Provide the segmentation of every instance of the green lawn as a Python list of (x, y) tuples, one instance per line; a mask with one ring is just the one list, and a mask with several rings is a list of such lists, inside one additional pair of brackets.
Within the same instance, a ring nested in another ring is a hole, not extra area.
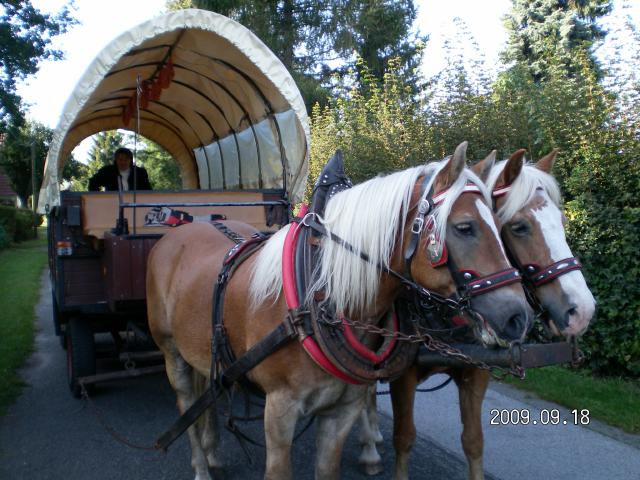
[(592, 418), (600, 420), (608, 424), (622, 429), (629, 433), (640, 434), (640, 381), (595, 377), (586, 371), (575, 371), (563, 367), (554, 366), (528, 370), (525, 380), (510, 378), (507, 382), (519, 388), (533, 392), (542, 398), (565, 406), (571, 409), (588, 409)]
[(17, 368), (21, 367), (33, 348), (34, 328), (34, 309), (39, 297), (41, 275), (47, 261), (46, 244), (46, 230), (41, 228), (38, 239), (22, 242), (0, 252), (0, 343), (0, 416), (4, 415), (7, 408), (20, 392), (22, 383), (16, 373)]

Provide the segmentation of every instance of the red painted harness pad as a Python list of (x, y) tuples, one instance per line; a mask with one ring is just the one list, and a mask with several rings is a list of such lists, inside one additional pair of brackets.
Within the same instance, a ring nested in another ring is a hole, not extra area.
[[(283, 287), (285, 299), (289, 310), (294, 310), (300, 307), (297, 291), (294, 264), (295, 247), (300, 231), (300, 223), (295, 223), (290, 226), (286, 236), (283, 248), (282, 269)], [(361, 384), (363, 383), (349, 376), (337, 368), (326, 356), (322, 351), (315, 340), (311, 336), (307, 336), (302, 342), (302, 346), (314, 361), (324, 370), (328, 373), (345, 382), (351, 384)], [(303, 205), (299, 213), (299, 217), (304, 217), (308, 210), (308, 205)]]

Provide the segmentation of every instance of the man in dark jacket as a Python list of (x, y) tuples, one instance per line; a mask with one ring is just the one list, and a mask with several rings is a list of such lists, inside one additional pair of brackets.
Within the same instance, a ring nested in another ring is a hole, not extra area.
[(102, 186), (108, 191), (128, 191), (134, 189), (134, 178), (136, 190), (152, 190), (149, 180), (148, 175), (145, 169), (141, 167), (133, 166), (133, 154), (128, 148), (120, 148), (116, 150), (114, 157), (114, 164), (103, 167), (94, 175), (89, 179), (89, 191), (98, 191)]

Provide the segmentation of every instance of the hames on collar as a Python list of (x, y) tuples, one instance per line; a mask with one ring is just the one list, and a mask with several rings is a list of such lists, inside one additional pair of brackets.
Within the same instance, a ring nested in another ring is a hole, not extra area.
[(309, 211), (322, 216), (324, 212), (328, 200), (341, 191), (351, 188), (353, 184), (350, 178), (345, 174), (344, 165), (343, 154), (341, 150), (337, 150), (333, 157), (327, 163), (320, 174), (314, 186), (312, 195), (311, 204)]

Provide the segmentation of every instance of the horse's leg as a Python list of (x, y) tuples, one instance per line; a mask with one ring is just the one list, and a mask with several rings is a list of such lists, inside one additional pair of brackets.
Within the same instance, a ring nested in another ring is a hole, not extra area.
[[(206, 455), (207, 463), (210, 468), (222, 468), (222, 462), (218, 457), (217, 452), (217, 448), (219, 444), (219, 431), (217, 421), (217, 412), (214, 405), (206, 410), (203, 416), (203, 428), (201, 438), (201, 445)], [(207, 380), (204, 388), (209, 388), (210, 383), (208, 379)]]
[(391, 398), (393, 411), (394, 429), (393, 439), (396, 456), (394, 480), (408, 480), (409, 456), (416, 437), (416, 431), (413, 419), (413, 413), (415, 397), (415, 393), (418, 381), (418, 371), (416, 365), (405, 371), (402, 376), (390, 383)]
[(340, 464), (343, 447), (347, 437), (364, 406), (365, 399), (361, 392), (354, 391), (355, 397), (346, 403), (340, 402), (333, 408), (317, 415), (316, 430), (316, 438), (317, 456), (315, 470), (315, 480), (334, 480), (340, 478)]
[(490, 376), (488, 371), (475, 368), (461, 368), (452, 370), (454, 379), (458, 387), (461, 417), (463, 425), (463, 431), (461, 437), (462, 446), (468, 461), (470, 480), (484, 480), (483, 461), (483, 436), (481, 420), (481, 409), (487, 388)]
[(360, 414), (360, 431), (359, 440), (362, 447), (362, 450), (358, 461), (367, 475), (377, 475), (383, 471), (382, 460), (378, 451), (377, 444), (382, 442), (383, 439), (379, 429), (376, 396), (377, 385), (375, 384), (369, 388), (366, 399), (365, 407)]
[[(183, 414), (196, 400), (194, 389), (193, 369), (174, 348), (163, 348), (167, 375), (172, 386), (177, 396), (177, 404), (180, 414)], [(198, 422), (190, 426), (187, 431), (191, 447), (192, 458), (191, 463), (196, 473), (195, 480), (211, 480), (206, 457), (200, 441), (200, 437), (198, 433)]]
[(288, 392), (280, 390), (267, 394), (264, 416), (264, 426), (266, 441), (266, 452), (267, 450), (265, 480), (288, 480), (292, 478), (290, 452), (296, 425), (299, 414), (299, 407)]

